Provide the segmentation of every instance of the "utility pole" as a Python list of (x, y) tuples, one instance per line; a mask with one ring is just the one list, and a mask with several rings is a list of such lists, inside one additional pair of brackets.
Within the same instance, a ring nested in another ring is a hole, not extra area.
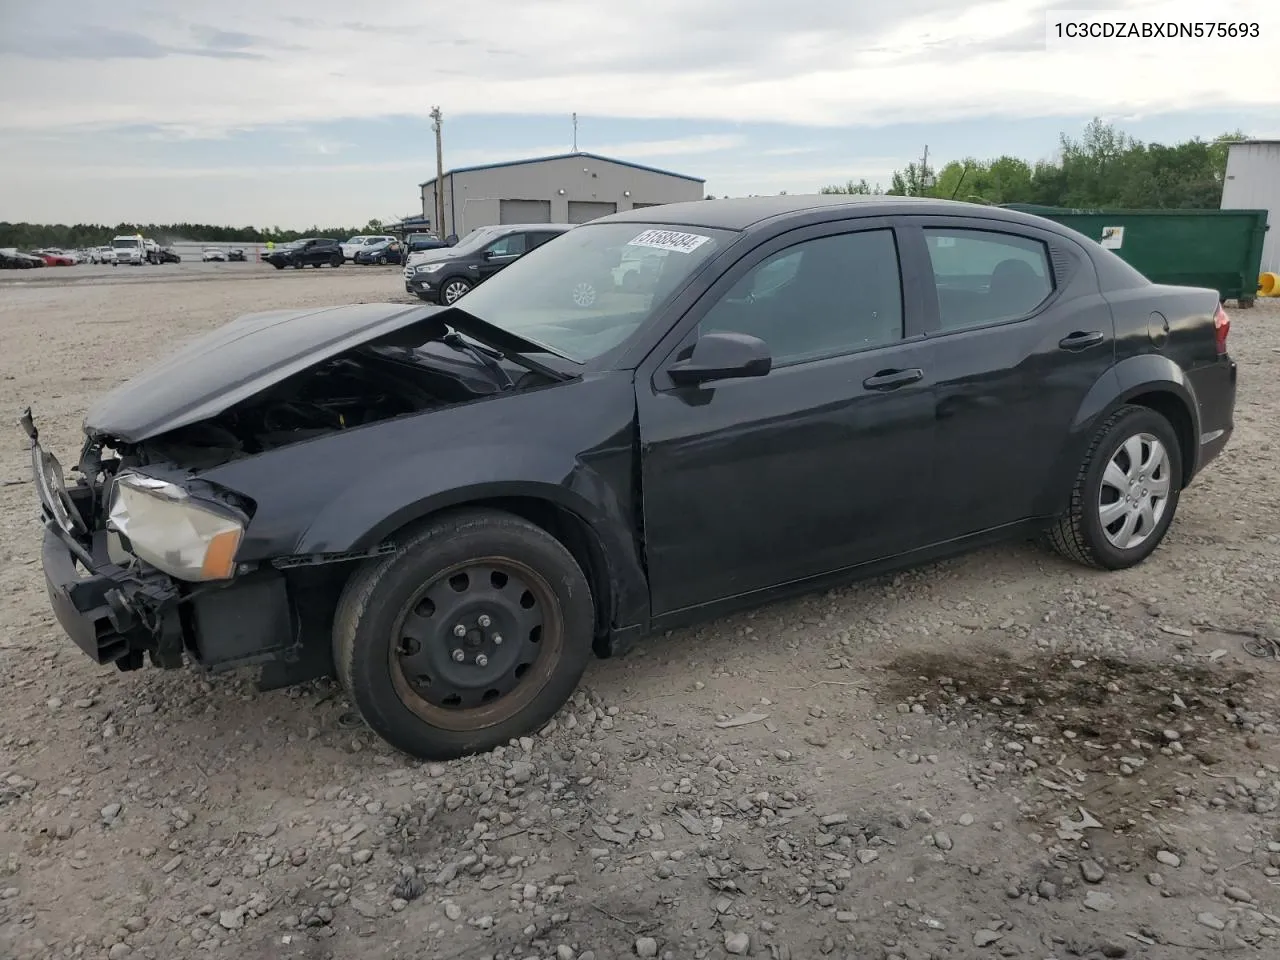
[(928, 165), (928, 146), (925, 144), (919, 177), (920, 194), (924, 196), (929, 186)]
[(437, 173), (435, 187), (435, 226), (438, 237), (444, 239), (444, 196), (442, 146), (442, 114), (439, 106), (433, 106), (430, 115), (433, 122), (433, 130), (435, 135), (436, 161)]
[(577, 140), (578, 124), (577, 115), (575, 111), (572, 115), (573, 137), (572, 144), (573, 142), (572, 153), (578, 153), (578, 138)]

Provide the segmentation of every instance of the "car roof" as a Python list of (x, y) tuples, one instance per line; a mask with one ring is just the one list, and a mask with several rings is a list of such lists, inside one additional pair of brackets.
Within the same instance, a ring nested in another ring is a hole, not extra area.
[(768, 221), (827, 212), (872, 217), (904, 214), (967, 215), (1027, 224), (1044, 225), (1043, 219), (1014, 211), (987, 205), (922, 197), (871, 195), (787, 195), (687, 201), (640, 208), (609, 215), (593, 222), (637, 222), (689, 226), (744, 231)]
[(576, 224), (566, 223), (544, 223), (504, 224), (475, 228), (479, 230), (490, 230), (508, 232), (527, 230), (541, 230), (563, 232), (573, 228)]

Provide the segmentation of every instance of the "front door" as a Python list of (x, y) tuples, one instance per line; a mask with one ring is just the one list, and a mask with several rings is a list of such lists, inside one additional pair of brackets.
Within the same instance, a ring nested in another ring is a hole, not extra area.
[(517, 232), (508, 234), (490, 243), (483, 251), (478, 268), (480, 279), (484, 280), (518, 258), (526, 252), (526, 233)]
[[(1063, 475), (1062, 448), (1087, 392), (1114, 363), (1114, 331), (1112, 317), (1083, 251), (1055, 234), (1019, 224), (998, 224), (988, 220), (921, 217), (907, 233), (908, 249), (920, 252), (937, 305), (930, 304), (930, 338), (936, 345), (934, 367), (937, 404), (937, 468), (939, 479), (930, 527), (939, 543), (1031, 518), (1044, 511), (1047, 493)], [(1072, 476), (1079, 463), (1065, 467)]]
[[(645, 536), (653, 615), (659, 616), (827, 573), (910, 550), (921, 539), (920, 512), (931, 492), (933, 417), (931, 344), (915, 334), (922, 306), (913, 284), (903, 287), (895, 233), (888, 221), (863, 219), (809, 228), (769, 241), (742, 259), (711, 287), (676, 330), (676, 343), (652, 375), (637, 378)], [(759, 337), (770, 347), (774, 368), (764, 377), (712, 382), (695, 388), (674, 386), (662, 368), (687, 355), (700, 332), (731, 331)]]

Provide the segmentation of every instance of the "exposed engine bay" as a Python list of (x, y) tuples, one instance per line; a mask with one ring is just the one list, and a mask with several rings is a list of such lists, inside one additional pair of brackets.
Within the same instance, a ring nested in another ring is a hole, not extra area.
[(287, 379), (212, 418), (171, 431), (136, 446), (125, 459), (141, 465), (165, 461), (195, 471), (290, 444), (352, 428), (479, 398), (484, 395), (459, 377), (412, 359), (412, 351), (356, 351), (333, 359)]

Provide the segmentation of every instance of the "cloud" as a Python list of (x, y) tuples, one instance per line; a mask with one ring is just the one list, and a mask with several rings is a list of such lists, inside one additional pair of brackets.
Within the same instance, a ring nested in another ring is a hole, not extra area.
[[(15, 91), (0, 109), (0, 127), (13, 131), (49, 129), (85, 123), (178, 125), (211, 130), (411, 113), (422, 116), (438, 102), (448, 118), (464, 115), (578, 113), (609, 117), (741, 122), (769, 121), (824, 127), (979, 117), (1017, 118), (1088, 113), (1241, 108), (1275, 104), (1274, 65), (1264, 50), (1242, 41), (1202, 49), (1237, 53), (1230, 70), (1188, 69), (1186, 53), (1158, 42), (1102, 45), (1044, 48), (1045, 0), (1001, 0), (965, 5), (955, 0), (900, 0), (891, 5), (854, 4), (844, 0), (698, 0), (649, 0), (639, 7), (607, 7), (594, 0), (489, 0), (482, 18), (458, 4), (384, 4), (355, 22), (349, 0), (310, 0), (304, 16), (286, 16), (257, 0), (219, 0), (219, 16), (235, 30), (184, 21), (197, 8), (153, 0), (115, 0), (67, 18), (54, 15), (55, 5), (22, 5), (0, 43), (0, 70)], [(1238, 0), (1215, 18), (1268, 20), (1266, 2)]]

